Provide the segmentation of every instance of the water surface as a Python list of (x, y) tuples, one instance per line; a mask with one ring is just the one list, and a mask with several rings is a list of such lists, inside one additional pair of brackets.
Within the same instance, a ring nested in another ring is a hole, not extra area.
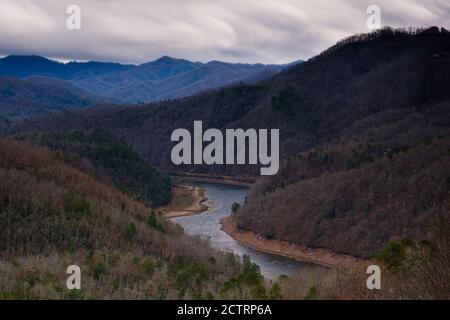
[(221, 250), (234, 252), (242, 256), (246, 254), (250, 256), (253, 262), (259, 265), (264, 276), (274, 279), (283, 274), (290, 275), (312, 264), (303, 263), (290, 259), (276, 256), (256, 251), (241, 245), (226, 233), (220, 229), (220, 220), (230, 214), (231, 208), (233, 202), (243, 203), (248, 190), (247, 188), (218, 184), (200, 183), (199, 185), (205, 189), (205, 194), (208, 199), (207, 203), (215, 209), (196, 215), (174, 218), (171, 220), (184, 228), (185, 232), (191, 235), (196, 235), (209, 240), (213, 247)]

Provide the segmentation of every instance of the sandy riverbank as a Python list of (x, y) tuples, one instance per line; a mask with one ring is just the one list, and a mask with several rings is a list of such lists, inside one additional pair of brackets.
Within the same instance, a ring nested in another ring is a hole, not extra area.
[(239, 243), (254, 250), (276, 255), (287, 257), (302, 262), (308, 262), (328, 267), (339, 268), (350, 268), (358, 266), (363, 260), (347, 255), (339, 254), (323, 249), (314, 249), (301, 247), (284, 241), (266, 239), (263, 237), (253, 232), (238, 229), (233, 218), (230, 216), (221, 220), (221, 229), (228, 234)]
[(213, 209), (204, 203), (209, 199), (204, 195), (204, 191), (201, 187), (195, 186), (186, 186), (173, 186), (172, 193), (172, 199), (171, 203), (158, 209), (166, 218), (171, 218), (190, 215), (196, 214), (207, 211)]

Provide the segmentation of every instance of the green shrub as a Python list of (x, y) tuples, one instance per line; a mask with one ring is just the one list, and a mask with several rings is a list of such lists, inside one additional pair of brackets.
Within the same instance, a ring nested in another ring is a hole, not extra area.
[(280, 285), (277, 282), (273, 284), (269, 291), (269, 299), (272, 300), (279, 300), (283, 299), (282, 289)]
[[(268, 298), (265, 286), (263, 281), (263, 277), (260, 271), (260, 267), (252, 262), (248, 255), (244, 255), (242, 262), (242, 272), (237, 277), (233, 277), (224, 282), (223, 286), (219, 290), (220, 294), (225, 298), (228, 298), (228, 291), (237, 292), (241, 296), (247, 289), (253, 299), (266, 299)], [(273, 294), (276, 296), (277, 287), (275, 286)], [(240, 298), (249, 298), (244, 295)]]
[(233, 202), (231, 209), (231, 210), (233, 214), (237, 212), (240, 207), (240, 204), (236, 202)]
[(263, 284), (261, 283), (259, 283), (252, 287), (251, 292), (252, 298), (258, 300), (262, 300), (267, 299), (266, 292), (266, 290)]
[(295, 105), (298, 101), (299, 97), (295, 91), (295, 88), (290, 85), (288, 85), (277, 93), (277, 95), (273, 96), (271, 100), (271, 104), (274, 111), (278, 111), (283, 113), (289, 115), (293, 114)]
[(102, 276), (106, 274), (107, 272), (106, 264), (102, 261), (100, 261), (91, 266), (90, 273), (94, 279), (99, 280)]
[(89, 176), (94, 179), (98, 181), (102, 181), (102, 178), (100, 174), (96, 171), (91, 171), (90, 173), (89, 171)]
[(317, 290), (315, 286), (312, 286), (309, 290), (307, 294), (305, 295), (304, 299), (307, 300), (316, 300), (318, 297)]
[(64, 196), (64, 210), (71, 215), (77, 217), (81, 217), (87, 215), (91, 213), (91, 208), (90, 204), (86, 198), (84, 196), (74, 192), (67, 192)]
[(243, 258), (243, 274), (241, 275), (245, 282), (250, 285), (256, 285), (260, 283), (263, 279), (263, 277), (261, 273), (260, 268), (257, 264), (253, 263), (248, 255), (244, 255)]
[(172, 280), (173, 286), (177, 290), (180, 297), (184, 296), (185, 293), (189, 290), (196, 294), (198, 298), (202, 297), (202, 292), (198, 290), (200, 290), (203, 282), (209, 280), (209, 274), (208, 265), (201, 263), (194, 263), (186, 262), (182, 256), (177, 256), (176, 261), (169, 266), (168, 274)]
[(143, 267), (146, 274), (151, 275), (154, 273), (155, 267), (155, 263), (153, 258), (151, 257), (147, 257), (149, 258), (146, 258), (143, 264)]
[(126, 225), (125, 234), (127, 238), (128, 239), (130, 240), (135, 237), (137, 233), (137, 229), (135, 224), (132, 222)]
[(358, 168), (362, 165), (368, 163), (372, 163), (379, 152), (379, 146), (375, 146), (368, 143), (364, 146), (359, 146), (358, 149), (352, 151), (352, 156), (351, 158), (347, 160), (347, 169), (353, 169)]
[(148, 218), (147, 220), (147, 224), (151, 227), (163, 233), (167, 232), (166, 231), (164, 225), (159, 222), (156, 216), (155, 212), (152, 212)]
[(40, 282), (39, 270), (38, 272), (38, 270), (33, 268), (34, 269), (26, 270), (24, 271), (23, 276), (24, 281), (27, 283), (30, 288), (34, 287), (36, 284)]
[(71, 300), (84, 300), (84, 291), (81, 289), (72, 289), (74, 290), (69, 290), (67, 294), (66, 295), (66, 299)]
[(392, 241), (387, 244), (380, 253), (375, 256), (376, 259), (382, 263), (389, 269), (393, 269), (399, 267), (403, 261), (405, 257), (406, 248), (411, 246), (415, 243), (410, 240), (405, 239), (400, 242), (396, 241)]

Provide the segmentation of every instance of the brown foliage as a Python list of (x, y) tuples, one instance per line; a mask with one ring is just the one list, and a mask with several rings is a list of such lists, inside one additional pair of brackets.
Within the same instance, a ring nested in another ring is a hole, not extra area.
[(325, 247), (337, 252), (369, 257), (380, 250), (389, 240), (408, 238), (425, 238), (427, 234), (427, 224), (442, 215), (449, 197), (450, 170), (450, 138), (434, 140), (411, 149), (392, 154), (386, 154), (370, 161), (363, 162), (356, 168), (345, 168), (327, 171), (323, 170), (321, 174), (315, 174), (316, 169), (303, 166), (305, 162), (300, 160), (300, 168), (295, 163), (288, 165), (285, 173), (295, 177), (295, 171), (305, 171), (304, 178), (285, 186), (279, 184), (279, 178), (275, 178), (275, 185), (262, 181), (250, 193), (248, 200), (236, 215), (240, 227), (282, 240), (312, 247)]
[[(0, 265), (0, 298), (67, 298), (65, 290), (53, 290), (53, 281), (65, 287), (65, 279), (60, 276), (68, 265), (78, 262), (84, 273), (84, 298), (158, 298), (178, 298), (216, 296), (222, 283), (239, 272), (240, 264), (226, 255), (213, 250), (206, 241), (187, 236), (179, 227), (163, 219), (145, 205), (126, 196), (122, 193), (66, 165), (45, 149), (12, 140), (0, 138)], [(154, 259), (155, 276), (145, 275), (146, 259)], [(190, 272), (192, 282), (183, 281), (181, 287), (177, 273)], [(136, 260), (135, 266), (117, 267), (116, 263), (132, 264)], [(147, 225), (150, 215), (158, 228)], [(40, 281), (29, 280), (29, 276), (22, 277), (24, 271)], [(204, 278), (196, 283), (196, 272)], [(47, 274), (57, 280), (45, 281)], [(174, 265), (178, 271), (169, 272)], [(135, 272), (137, 279), (132, 278)]]

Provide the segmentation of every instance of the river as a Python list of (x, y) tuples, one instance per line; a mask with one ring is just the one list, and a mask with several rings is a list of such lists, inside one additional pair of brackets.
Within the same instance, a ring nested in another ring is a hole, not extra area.
[(264, 276), (272, 279), (276, 279), (281, 275), (291, 275), (310, 265), (310, 264), (298, 262), (291, 259), (276, 256), (256, 251), (241, 245), (237, 242), (220, 228), (220, 220), (230, 214), (232, 204), (235, 202), (242, 203), (248, 191), (247, 188), (218, 184), (201, 183), (199, 184), (205, 191), (205, 195), (208, 199), (207, 204), (214, 209), (209, 211), (196, 215), (173, 218), (172, 221), (180, 225), (184, 229), (187, 234), (196, 235), (209, 240), (213, 247), (225, 251), (230, 251), (238, 254), (242, 257), (245, 253), (250, 256), (253, 262), (259, 265)]

